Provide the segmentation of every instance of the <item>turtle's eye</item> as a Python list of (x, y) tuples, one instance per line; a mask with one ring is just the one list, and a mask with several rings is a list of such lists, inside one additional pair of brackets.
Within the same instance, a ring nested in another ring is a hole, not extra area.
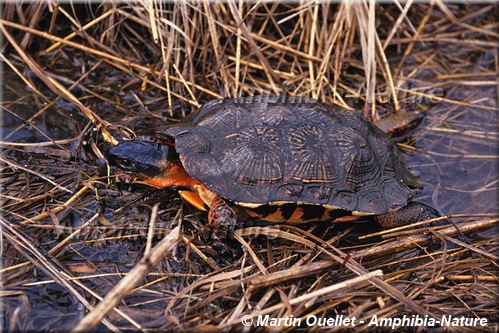
[(132, 158), (126, 158), (121, 161), (120, 169), (121, 168), (129, 172), (141, 172), (146, 166), (140, 161), (136, 159)]
[(124, 168), (125, 169), (129, 168), (134, 165), (133, 160), (127, 159), (129, 158), (123, 158), (125, 159), (118, 160), (117, 163), (120, 168)]
[(135, 170), (136, 170), (137, 166), (135, 161), (133, 159), (125, 158), (116, 158), (118, 159), (114, 159), (111, 164), (117, 167), (123, 171), (126, 171), (131, 172)]

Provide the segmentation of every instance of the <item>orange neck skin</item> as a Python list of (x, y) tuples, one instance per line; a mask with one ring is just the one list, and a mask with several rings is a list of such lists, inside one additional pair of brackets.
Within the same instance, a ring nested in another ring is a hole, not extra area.
[(165, 161), (165, 166), (161, 169), (165, 171), (161, 173), (161, 174), (151, 178), (144, 177), (143, 182), (151, 186), (159, 188), (176, 187), (180, 187), (193, 188), (194, 185), (199, 185), (200, 182), (191, 177), (186, 171), (183, 167), (180, 162)]
[(165, 171), (159, 175), (152, 178), (143, 177), (142, 182), (154, 187), (159, 188), (177, 187), (188, 188), (188, 190), (180, 190), (179, 193), (183, 199), (195, 207), (200, 210), (206, 210), (211, 204), (216, 195), (210, 191), (201, 183), (190, 176), (179, 162), (165, 161), (165, 166), (161, 169)]

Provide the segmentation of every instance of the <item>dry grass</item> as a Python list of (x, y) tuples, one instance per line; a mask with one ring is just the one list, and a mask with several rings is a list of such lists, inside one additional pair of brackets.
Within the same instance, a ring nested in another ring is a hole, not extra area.
[[(2, 300), (4, 327), (12, 331), (71, 329), (217, 331), (249, 331), (241, 323), (243, 316), (269, 315), (273, 318), (331, 318), (341, 315), (366, 321), (356, 326), (357, 331), (371, 331), (370, 318), (420, 315), (438, 319), (446, 315), (488, 319), (488, 331), (497, 331), (498, 313), (497, 242), (497, 121), (499, 81), (497, 4), (462, 5), (398, 3), (379, 6), (370, 1), (350, 3), (197, 3), (166, 4), (152, 1), (148, 6), (142, 3), (64, 4), (49, 2), (5, 5), (0, 26), (5, 42), (1, 58), (4, 68), (4, 129), (0, 159), (2, 218)], [(359, 109), (375, 120), (383, 113), (417, 109), (428, 111), (427, 119), (412, 137), (400, 144), (413, 168), (418, 169), (427, 185), (420, 198), (435, 205), (454, 220), (460, 232), (469, 236), (469, 243), (460, 238), (454, 226), (372, 232), (362, 225), (248, 226), (236, 232), (230, 245), (234, 250), (233, 257), (217, 255), (202, 231), (207, 217), (181, 202), (173, 192), (152, 190), (138, 186), (120, 191), (112, 179), (102, 151), (118, 137), (148, 134), (178, 120), (210, 99), (258, 93), (284, 93), (312, 97), (346, 108)], [(459, 331), (476, 331), (474, 327), (459, 327)], [(342, 330), (333, 327), (312, 330)], [(260, 332), (271, 328), (252, 328)]]

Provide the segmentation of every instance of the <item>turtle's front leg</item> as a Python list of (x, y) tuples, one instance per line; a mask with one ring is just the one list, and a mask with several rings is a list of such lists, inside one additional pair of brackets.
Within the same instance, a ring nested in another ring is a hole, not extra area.
[(217, 195), (211, 202), (210, 209), (208, 215), (208, 221), (213, 231), (214, 236), (219, 239), (232, 238), (235, 229), (237, 224), (237, 216), (236, 212), (227, 201)]

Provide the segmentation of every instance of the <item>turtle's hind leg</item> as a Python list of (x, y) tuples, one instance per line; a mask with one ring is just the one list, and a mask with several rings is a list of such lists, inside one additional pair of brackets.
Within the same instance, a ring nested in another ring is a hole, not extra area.
[(383, 215), (376, 216), (375, 219), (378, 224), (384, 228), (388, 229), (411, 224), (430, 219), (440, 217), (441, 215), (437, 210), (425, 204), (418, 202), (410, 202), (405, 206), (397, 210), (388, 213)]

